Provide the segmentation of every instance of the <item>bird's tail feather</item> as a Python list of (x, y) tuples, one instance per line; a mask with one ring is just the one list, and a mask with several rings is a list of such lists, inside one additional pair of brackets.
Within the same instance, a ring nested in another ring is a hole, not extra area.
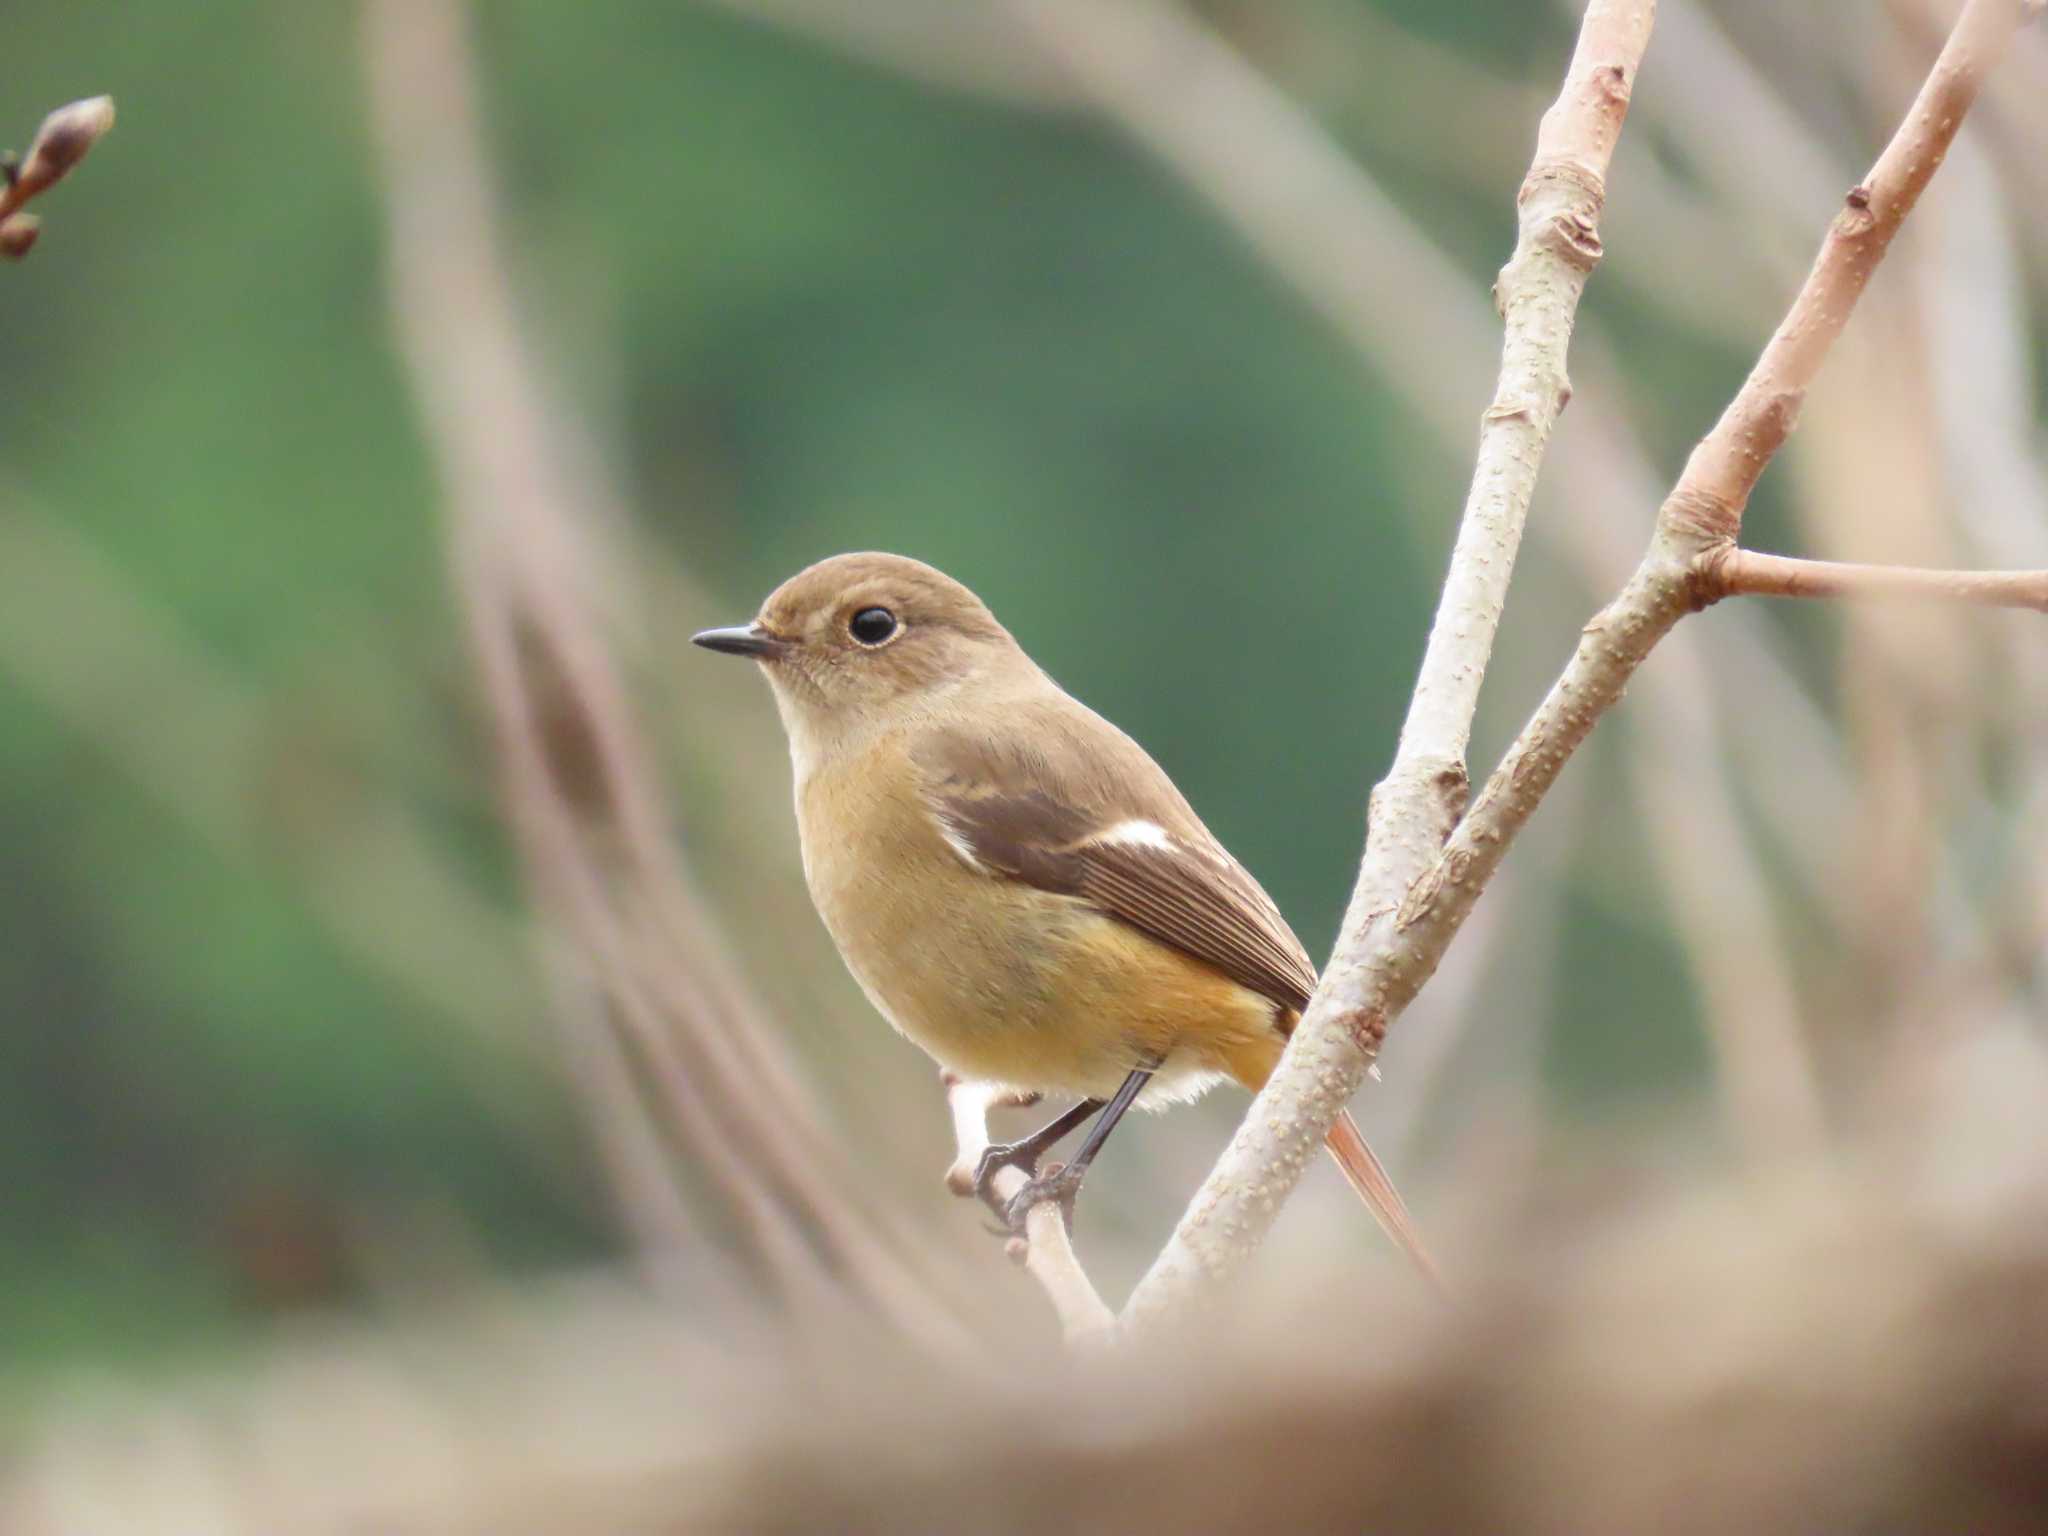
[(1401, 1196), (1348, 1111), (1342, 1111), (1328, 1133), (1325, 1145), (1352, 1188), (1368, 1207), (1389, 1239), (1406, 1254), (1432, 1287), (1441, 1293), (1445, 1289), (1441, 1274)]

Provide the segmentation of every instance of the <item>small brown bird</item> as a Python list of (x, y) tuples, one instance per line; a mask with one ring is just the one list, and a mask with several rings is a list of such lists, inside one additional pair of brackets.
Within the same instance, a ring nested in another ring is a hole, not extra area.
[[(825, 559), (782, 584), (749, 625), (697, 634), (697, 645), (763, 662), (791, 744), (804, 872), (815, 903), (854, 977), (892, 1025), (959, 1077), (1082, 1100), (1042, 1130), (983, 1159), (981, 1182), (1007, 1161), (1035, 1177), (1009, 1208), (1012, 1222), (1049, 1193), (1067, 1203), (1104, 1139), (1133, 1102), (1149, 1108), (1192, 1097), (1226, 1077), (1255, 1092), (1267, 1080), (1318, 980), (1313, 963), (1269, 897), (1205, 827), (1162, 769), (1129, 737), (1059, 688), (969, 589), (916, 560), (872, 552)], [(1434, 1274), (1401, 1198), (1348, 1114), (1327, 1138), (1332, 1156), (1396, 1243)], [(1042, 1152), (1100, 1110), (1079, 1152), (1050, 1185), (1035, 1176)]]

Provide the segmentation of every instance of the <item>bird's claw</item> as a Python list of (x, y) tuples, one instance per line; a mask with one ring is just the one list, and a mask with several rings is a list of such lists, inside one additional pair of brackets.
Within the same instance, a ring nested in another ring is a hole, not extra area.
[(993, 1197), (992, 1181), (1001, 1170), (1008, 1167), (1018, 1168), (1028, 1176), (1035, 1177), (1041, 1150), (1023, 1142), (992, 1144), (984, 1150), (977, 1164), (971, 1193), (993, 1209), (999, 1204)]
[(1055, 1163), (1043, 1174), (1032, 1177), (1008, 1202), (1002, 1214), (1011, 1234), (1024, 1235), (1030, 1211), (1040, 1203), (1051, 1202), (1058, 1206), (1065, 1226), (1071, 1230), (1075, 1203), (1086, 1170)]

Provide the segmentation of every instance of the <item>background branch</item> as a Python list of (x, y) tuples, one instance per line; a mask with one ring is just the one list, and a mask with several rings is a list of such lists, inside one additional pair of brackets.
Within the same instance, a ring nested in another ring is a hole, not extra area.
[[(640, 1113), (615, 1095), (629, 1081), (652, 1093), (663, 1130), (712, 1176), (756, 1263), (789, 1305), (808, 1305), (841, 1290), (874, 1307), (910, 1336), (955, 1346), (964, 1336), (873, 1198), (847, 1179), (762, 1010), (741, 983), (683, 871), (649, 759), (595, 616), (595, 593), (618, 590), (598, 530), (624, 520), (593, 509), (591, 479), (566, 467), (595, 457), (562, 447), (567, 414), (552, 407), (514, 310), (481, 143), (464, 12), (456, 0), (371, 0), (364, 8), (364, 51), (391, 222), (390, 259), (396, 339), (417, 391), (449, 501), (451, 563), (490, 703), (512, 818), (539, 902), (591, 1003), (564, 1013), (563, 1027), (616, 1029), (619, 1041), (578, 1045), (576, 1082), (607, 1093), (588, 1107), (604, 1144), (610, 1119)], [(675, 1234), (672, 1196), (649, 1194), (649, 1157), (620, 1146), (612, 1166), (637, 1169), (638, 1232)], [(636, 1071), (612, 1061), (622, 1044)]]

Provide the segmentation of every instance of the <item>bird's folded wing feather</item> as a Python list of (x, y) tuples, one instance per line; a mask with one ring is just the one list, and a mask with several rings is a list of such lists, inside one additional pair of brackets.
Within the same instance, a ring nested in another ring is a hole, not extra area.
[(1205, 829), (1162, 770), (1129, 738), (1079, 705), (1013, 717), (1002, 741), (963, 731), (935, 731), (913, 750), (927, 806), (947, 842), (962, 859), (983, 872), (1081, 899), (1156, 940), (1209, 964), (1243, 986), (1299, 1013), (1317, 982), (1313, 964), (1269, 897)]
[[(982, 873), (1073, 896), (1167, 945), (1209, 964), (1240, 984), (1299, 1015), (1318, 980), (1310, 959), (1263, 890), (1210, 835), (1160, 768), (1129, 738), (1076, 703), (1024, 708), (1007, 718), (1001, 740), (959, 731), (937, 731), (912, 750), (926, 803), (940, 834), (962, 860)], [(1329, 1147), (1348, 1179), (1389, 1236), (1434, 1285), (1442, 1281), (1400, 1196), (1347, 1113), (1330, 1131)]]

